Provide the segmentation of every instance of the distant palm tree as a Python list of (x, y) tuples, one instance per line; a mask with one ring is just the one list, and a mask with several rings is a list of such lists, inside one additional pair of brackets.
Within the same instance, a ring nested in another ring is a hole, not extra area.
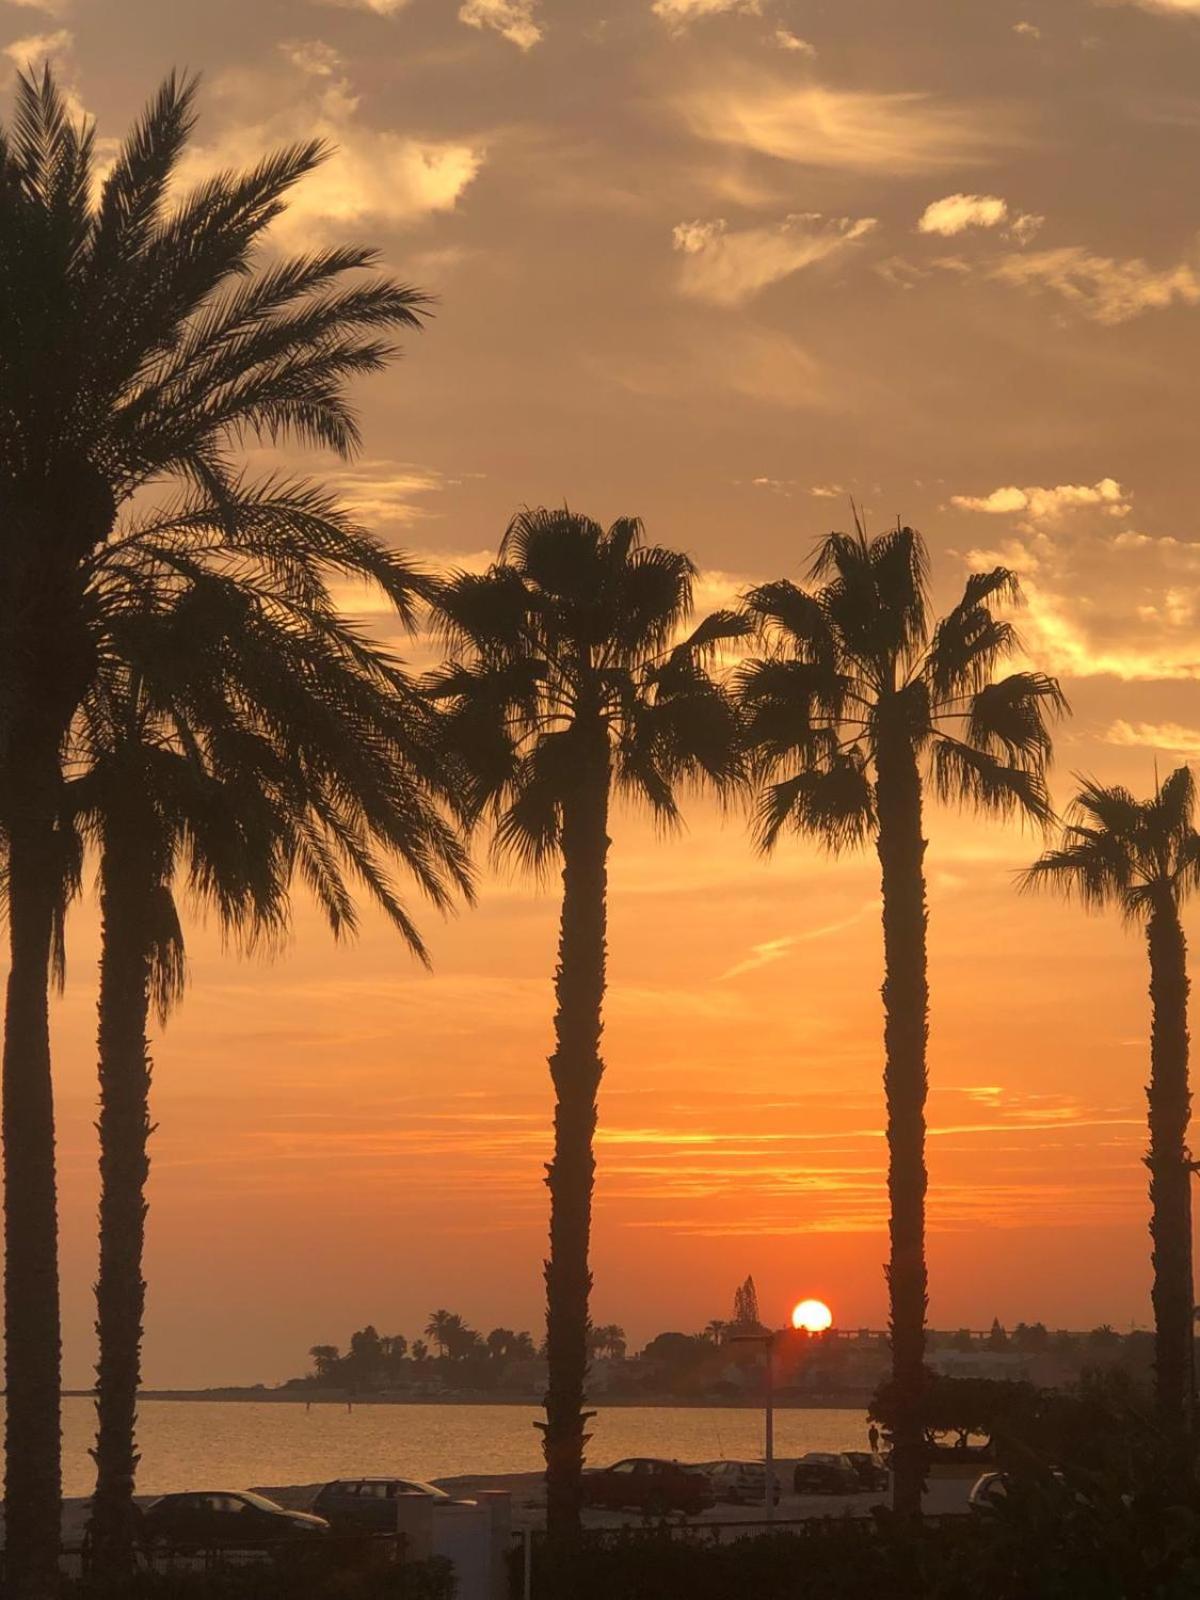
[(715, 1345), (720, 1345), (728, 1325), (724, 1320), (714, 1319), (707, 1324), (703, 1334)]
[(1058, 847), (1045, 853), (1023, 876), (1026, 888), (1053, 887), (1090, 909), (1115, 908), (1126, 921), (1145, 930), (1150, 971), (1151, 1029), (1148, 1097), (1150, 1182), (1156, 1398), (1160, 1423), (1167, 1435), (1185, 1444), (1194, 1433), (1195, 1415), (1191, 1177), (1193, 1166), (1187, 1141), (1190, 1113), (1187, 948), (1180, 915), (1182, 903), (1200, 884), (1200, 836), (1195, 827), (1196, 789), (1188, 766), (1174, 771), (1147, 800), (1138, 800), (1125, 788), (1086, 781), (1076, 797)]
[(56, 834), (63, 740), (95, 674), (96, 644), (89, 627), (89, 573), (118, 536), (118, 514), (139, 491), (172, 479), (219, 510), (225, 537), (255, 551), (277, 593), (307, 564), (386, 572), (388, 559), (373, 542), (332, 534), (327, 520), (277, 506), (273, 515), (255, 514), (265, 492), (237, 477), (226, 453), (245, 432), (352, 450), (358, 433), (345, 397), (346, 380), (384, 364), (390, 330), (418, 325), (422, 296), (387, 280), (343, 280), (375, 259), (363, 249), (336, 248), (269, 262), (255, 251), (291, 187), (323, 158), (314, 141), (272, 155), (246, 174), (219, 174), (173, 203), (172, 179), (193, 124), (193, 86), (169, 78), (101, 180), (95, 172), (93, 130), (74, 126), (49, 71), (39, 80), (21, 76), (12, 126), (0, 132), (0, 738), (0, 819), (9, 840), (10, 964), (3, 1061), (6, 1279), (6, 1570), (13, 1600), (44, 1600), (58, 1585), (60, 1467), (60, 1344), (54, 1132), (47, 1002), (52, 926), (61, 871)]
[(411, 1357), (415, 1364), (420, 1365), (427, 1361), (429, 1353), (427, 1344), (421, 1339), (415, 1339), (412, 1344), (410, 1351)]
[(454, 1340), (466, 1328), (462, 1316), (440, 1308), (432, 1313), (424, 1331), (427, 1337), (433, 1340), (441, 1356), (445, 1357), (451, 1354)]
[(146, 1026), (152, 1001), (163, 1024), (184, 985), (184, 944), (176, 897), (180, 882), (246, 947), (281, 936), (287, 925), (291, 879), (298, 869), (313, 883), (335, 937), (356, 927), (351, 881), (361, 881), (421, 958), (425, 949), (375, 852), (399, 858), (437, 905), (447, 906), (449, 884), (465, 886), (462, 852), (430, 797), (427, 753), (436, 742), (428, 711), (387, 658), (371, 653), (353, 631), (333, 620), (281, 619), (277, 609), (255, 601), (236, 580), (206, 574), (164, 610), (137, 607), (150, 585), (139, 588), (108, 637), (119, 648), (99, 652), (100, 667), (69, 736), (62, 816), (78, 862), (86, 841), (98, 851), (102, 915), (99, 1054), (101, 1159), (97, 1480), (89, 1529), (94, 1572), (107, 1582), (128, 1579), (134, 1560), (135, 1413), (144, 1299), (142, 1264), (148, 1160), (150, 1066)]
[(1056, 682), (1040, 674), (1018, 673), (994, 683), (993, 670), (1017, 643), (1012, 626), (992, 612), (995, 602), (1018, 600), (1018, 579), (1005, 569), (971, 575), (959, 605), (931, 626), (926, 549), (920, 535), (905, 526), (869, 540), (860, 522), (854, 535), (832, 534), (818, 546), (810, 577), (820, 587), (810, 591), (784, 580), (753, 589), (744, 606), (768, 653), (743, 665), (737, 681), (759, 783), (758, 844), (770, 851), (786, 826), (814, 834), (838, 851), (874, 838), (881, 865), (885, 962), (885, 1087), (889, 1154), (890, 1260), (888, 1265), (895, 1416), (893, 1452), (895, 1509), (919, 1515), (924, 1474), (922, 1413), (927, 1275), (925, 1259), (925, 1123), (928, 996), (923, 821), (923, 768), (940, 799), (1049, 821), (1044, 772), (1051, 749), (1045, 714), (1061, 712), (1065, 703)]
[(556, 976), (555, 1050), (549, 1062), (556, 1096), (554, 1154), (546, 1176), (551, 1198), (550, 1251), (546, 1266), (549, 1379), (544, 1430), (548, 1529), (555, 1541), (574, 1538), (580, 1523), (590, 1285), (589, 1244), (603, 996), (606, 982), (606, 908), (610, 805), (617, 794), (647, 804), (663, 824), (677, 821), (676, 785), (702, 776), (722, 785), (736, 775), (736, 723), (732, 708), (704, 669), (704, 655), (735, 625), (729, 617), (710, 618), (686, 639), (679, 635), (691, 613), (694, 569), (687, 556), (644, 543), (641, 522), (623, 518), (607, 528), (566, 508), (525, 510), (512, 520), (490, 571), (455, 575), (436, 600), (453, 659), (431, 682), (431, 694), (448, 708), (469, 773), (468, 806), (495, 819), (495, 847), (538, 873), (561, 859), (563, 891)]

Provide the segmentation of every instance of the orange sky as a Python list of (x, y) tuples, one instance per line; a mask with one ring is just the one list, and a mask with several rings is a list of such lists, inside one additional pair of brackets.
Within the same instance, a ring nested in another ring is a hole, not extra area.
[[(362, 388), (365, 458), (349, 471), (310, 459), (388, 539), (437, 563), (482, 560), (517, 504), (564, 499), (601, 519), (640, 513), (654, 539), (692, 550), (704, 570), (701, 607), (725, 603), (748, 581), (798, 572), (809, 547), (858, 495), (877, 524), (900, 512), (927, 532), (944, 601), (970, 566), (1001, 557), (1025, 574), (1029, 658), (1062, 676), (1076, 713), (1059, 737), (1056, 796), (1079, 768), (1138, 785), (1199, 748), (1195, 477), (1199, 0), (808, 3), (804, 0), (269, 0), (0, 1), (0, 61), (53, 52), (78, 98), (113, 136), (170, 64), (206, 70), (193, 174), (315, 129), (340, 153), (300, 194), (279, 243), (377, 239), (391, 268), (441, 296), (437, 319), (399, 367)], [(225, 958), (202, 928), (191, 929), (192, 992), (157, 1049), (146, 1375), (155, 1385), (280, 1379), (366, 1321), (413, 1336), (439, 1304), (480, 1323), (538, 1327), (544, 1225), (554, 893), (489, 875), (478, 911), (428, 930), (437, 970), (425, 976), (375, 922), (355, 945), (334, 949), (302, 905), (291, 951), (266, 969)], [(768, 864), (752, 857), (741, 821), (693, 804), (685, 836), (662, 842), (634, 815), (613, 826), (610, 980), (595, 1241), (597, 1319), (622, 1322), (634, 1340), (727, 1314), (734, 1283), (753, 1271), (767, 1312), (781, 1321), (802, 1293), (828, 1299), (844, 1326), (884, 1320), (878, 889), (873, 857), (832, 863), (791, 842)], [(1147, 1009), (1141, 944), (1115, 924), (1012, 892), (1038, 841), (969, 818), (931, 813), (931, 1321), (1146, 1322), (1149, 1312), (1143, 1131)], [(68, 1380), (88, 1380), (93, 1316), (95, 912), (77, 915), (68, 990), (56, 1011)]]

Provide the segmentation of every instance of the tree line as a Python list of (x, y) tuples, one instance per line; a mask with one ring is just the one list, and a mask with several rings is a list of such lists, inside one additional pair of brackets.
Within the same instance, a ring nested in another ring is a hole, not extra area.
[[(390, 1382), (409, 1379), (416, 1373), (475, 1365), (494, 1373), (512, 1364), (546, 1356), (545, 1340), (539, 1346), (530, 1332), (497, 1327), (484, 1334), (470, 1326), (460, 1314), (440, 1309), (431, 1314), (422, 1336), (409, 1341), (403, 1334), (381, 1336), (372, 1324), (352, 1334), (346, 1351), (335, 1345), (318, 1344), (308, 1350), (313, 1369), (307, 1379), (292, 1380), (293, 1384), (307, 1383), (354, 1389), (383, 1389)], [(624, 1330), (616, 1324), (589, 1326), (588, 1357), (621, 1359), (627, 1350)]]
[[(790, 831), (818, 837), (835, 853), (873, 846), (882, 888), (894, 1492), (897, 1512), (918, 1515), (924, 1467), (927, 932), (925, 806), (928, 794), (996, 816), (1024, 815), (1059, 838), (1025, 878), (1118, 910), (1146, 934), (1153, 1000), (1149, 1146), (1159, 1418), (1183, 1450), (1192, 1433), (1186, 954), (1179, 909), (1200, 865), (1190, 771), (1171, 773), (1146, 800), (1088, 781), (1060, 826), (1045, 788), (1053, 722), (1068, 710), (1059, 684), (1041, 671), (1001, 671), (1017, 647), (1018, 578), (1004, 568), (970, 574), (958, 603), (934, 616), (925, 543), (912, 527), (832, 533), (818, 545), (804, 583), (781, 578), (696, 621), (691, 558), (650, 541), (634, 516), (605, 526), (566, 508), (527, 508), (513, 517), (487, 572), (426, 573), (389, 548), (307, 479), (250, 473), (237, 454), (245, 436), (353, 453), (360, 440), (346, 385), (387, 365), (398, 334), (424, 325), (428, 297), (381, 274), (372, 251), (347, 245), (280, 257), (262, 246), (291, 189), (324, 158), (319, 143), (297, 144), (177, 196), (171, 183), (193, 128), (195, 84), (169, 78), (100, 178), (91, 126), (75, 124), (51, 74), (20, 76), (11, 123), (0, 134), (0, 827), (10, 954), (3, 1043), (7, 1576), (15, 1600), (47, 1600), (57, 1589), (60, 1490), (60, 1328), (49, 994), (65, 968), (67, 913), (97, 863), (102, 925), (98, 1040), (100, 1175), (96, 1479), (90, 1530), (97, 1574), (118, 1587), (132, 1573), (151, 1074), (149, 1021), (165, 1022), (187, 981), (184, 909), (208, 907), (233, 946), (259, 951), (286, 939), (296, 884), (317, 901), (335, 937), (354, 933), (363, 900), (382, 910), (417, 959), (428, 960), (408, 892), (440, 908), (473, 899), (473, 838), (533, 871), (562, 870), (555, 990), (544, 1442), (550, 1534), (568, 1543), (579, 1529), (590, 1325), (590, 1233), (607, 954), (607, 876), (614, 806), (633, 800), (671, 829), (688, 791), (744, 800), (756, 848), (769, 854)], [(334, 584), (373, 585), (408, 627), (432, 630), (445, 663), (419, 679), (343, 615)]]

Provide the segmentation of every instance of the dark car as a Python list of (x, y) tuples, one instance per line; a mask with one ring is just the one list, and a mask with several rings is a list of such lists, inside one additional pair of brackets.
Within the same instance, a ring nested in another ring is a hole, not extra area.
[(793, 1489), (796, 1494), (850, 1494), (860, 1491), (860, 1481), (851, 1463), (844, 1453), (810, 1452), (797, 1462), (793, 1474)]
[(269, 1499), (249, 1491), (214, 1491), (169, 1494), (155, 1501), (143, 1512), (141, 1523), (144, 1544), (181, 1550), (228, 1548), (259, 1549), (329, 1534), (331, 1525), (321, 1517), (285, 1509)]
[(844, 1453), (858, 1479), (861, 1489), (873, 1491), (883, 1490), (888, 1487), (889, 1479), (888, 1471), (879, 1455), (871, 1452), (849, 1451)]
[(704, 1472), (683, 1467), (677, 1462), (652, 1458), (627, 1458), (609, 1467), (586, 1472), (583, 1481), (584, 1500), (587, 1505), (612, 1509), (636, 1509), (652, 1515), (660, 1515), (672, 1511), (694, 1514), (713, 1505), (715, 1496)]
[(397, 1525), (396, 1500), (398, 1496), (416, 1494), (432, 1499), (448, 1501), (450, 1497), (444, 1491), (419, 1480), (380, 1477), (330, 1481), (319, 1490), (313, 1502), (313, 1511), (330, 1523), (336, 1532), (395, 1532)]

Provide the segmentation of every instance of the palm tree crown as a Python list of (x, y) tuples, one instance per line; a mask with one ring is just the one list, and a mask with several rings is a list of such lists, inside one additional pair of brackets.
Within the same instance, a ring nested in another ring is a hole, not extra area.
[(561, 846), (564, 797), (593, 760), (607, 767), (615, 790), (644, 803), (666, 825), (679, 821), (676, 787), (681, 777), (727, 784), (737, 773), (736, 719), (729, 702), (704, 668), (704, 659), (720, 639), (741, 631), (737, 619), (724, 612), (707, 619), (685, 639), (678, 638), (691, 612), (695, 567), (684, 554), (644, 543), (640, 520), (623, 518), (608, 528), (568, 510), (539, 508), (515, 516), (502, 542), (499, 561), (483, 574), (457, 573), (437, 597), (435, 607), (454, 659), (428, 681), (430, 692), (449, 712), (449, 737), (467, 763), (466, 801), (469, 811), (496, 815), (496, 846), (534, 869), (543, 868)]
[(919, 533), (904, 526), (869, 541), (861, 524), (854, 535), (832, 534), (819, 546), (809, 576), (821, 586), (807, 590), (785, 579), (755, 588), (745, 598), (746, 612), (770, 652), (740, 668), (737, 687), (748, 718), (747, 735), (763, 785), (757, 821), (759, 845), (769, 850), (785, 827), (816, 833), (834, 848), (855, 846), (876, 830), (876, 782), (880, 745), (899, 735), (928, 764), (936, 795), (1002, 813), (1022, 812), (1043, 823), (1052, 816), (1043, 777), (1051, 746), (1046, 717), (1066, 709), (1057, 681), (1040, 673), (1018, 672), (993, 682), (995, 669), (1020, 643), (1011, 623), (995, 614), (995, 607), (1020, 601), (1019, 580), (1004, 567), (970, 575), (959, 603), (938, 622), (931, 623), (927, 552)]
[(1092, 910), (1113, 906), (1130, 922), (1145, 922), (1157, 909), (1176, 908), (1200, 883), (1200, 837), (1195, 828), (1196, 787), (1191, 770), (1185, 765), (1171, 774), (1148, 800), (1139, 800), (1121, 785), (1106, 786), (1085, 779), (1068, 815), (1060, 846), (1047, 852), (1024, 873), (1022, 881), (1026, 888), (1053, 887)]

